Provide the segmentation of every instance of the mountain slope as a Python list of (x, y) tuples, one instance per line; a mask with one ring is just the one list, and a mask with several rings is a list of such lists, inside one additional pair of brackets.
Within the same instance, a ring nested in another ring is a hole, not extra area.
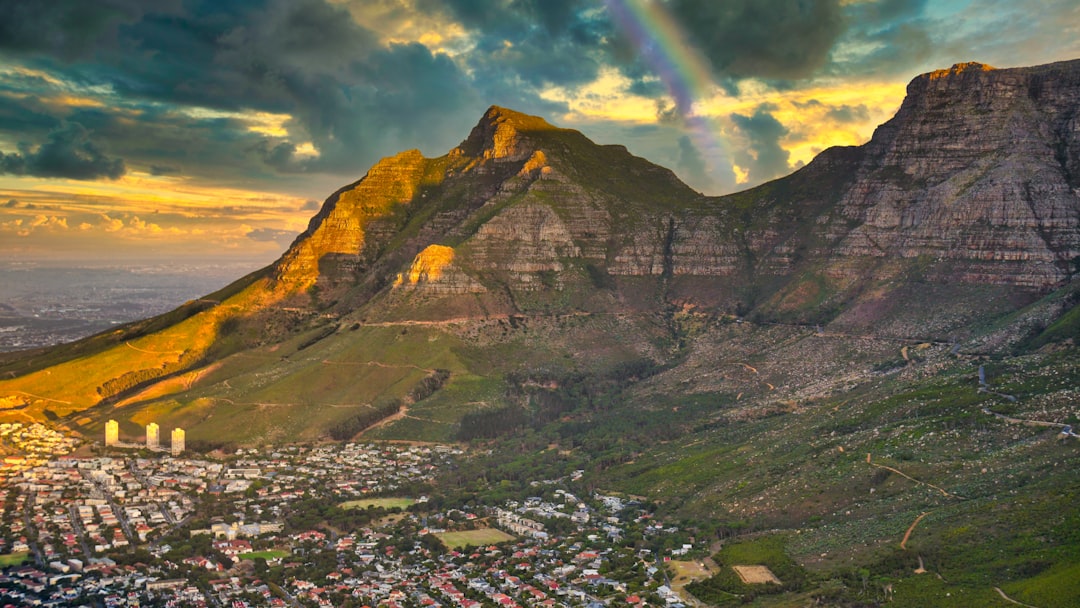
[[(68, 416), (75, 426), (95, 435), (106, 418), (120, 416), (132, 436), (148, 420), (185, 425), (193, 441), (317, 438), (395, 400), (414, 401), (414, 389), (438, 369), (451, 370), (445, 401), (439, 393), (415, 405), (425, 416), (405, 415), (376, 433), (451, 439), (468, 410), (507, 403), (505, 388), (513, 375), (622, 374), (621, 369), (663, 367), (688, 390), (712, 390), (720, 382), (703, 373), (728, 343), (704, 329), (725, 318), (744, 317), (755, 325), (810, 325), (839, 336), (872, 337), (881, 343), (843, 369), (855, 374), (894, 356), (896, 340), (972, 341), (972, 348), (1002, 348), (1055, 319), (1072, 305), (1068, 296), (1040, 300), (1050, 289), (1068, 289), (1080, 255), (1080, 205), (1078, 201), (1080, 61), (1000, 71), (970, 63), (915, 78), (901, 109), (864, 147), (831, 149), (791, 176), (731, 196), (706, 198), (683, 185), (673, 174), (615, 146), (598, 146), (576, 131), (557, 128), (540, 119), (493, 106), (457, 149), (431, 160), (412, 150), (379, 162), (360, 180), (334, 193), (281, 259), (269, 268), (179, 312), (3, 366), (10, 416)], [(757, 354), (783, 368), (788, 353)], [(363, 368), (363, 374), (330, 372), (331, 366)], [(1042, 301), (1033, 311), (1008, 322), (1023, 306)], [(999, 318), (1009, 332), (986, 331)]]

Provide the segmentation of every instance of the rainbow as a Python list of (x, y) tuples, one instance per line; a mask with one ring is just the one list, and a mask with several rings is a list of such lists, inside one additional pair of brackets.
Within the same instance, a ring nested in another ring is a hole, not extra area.
[(702, 155), (709, 173), (714, 173), (717, 159), (727, 158), (726, 149), (709, 120), (695, 111), (695, 101), (709, 98), (716, 87), (707, 59), (687, 42), (685, 33), (659, 0), (603, 0), (615, 23), (627, 34), (647, 64), (662, 81), (675, 102), (675, 109), (688, 127), (692, 140)]

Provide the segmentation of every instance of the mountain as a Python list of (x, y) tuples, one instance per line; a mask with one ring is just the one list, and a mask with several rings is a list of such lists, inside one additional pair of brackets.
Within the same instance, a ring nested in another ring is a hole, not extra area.
[[(130, 435), (152, 417), (184, 425), (195, 442), (227, 432), (237, 441), (316, 437), (374, 403), (405, 399), (435, 369), (451, 370), (449, 386), (473, 403), (498, 404), (507, 373), (607, 373), (624, 366), (671, 366), (693, 357), (683, 324), (738, 317), (765, 329), (772, 324), (820, 327), (827, 331), (933, 342), (1007, 344), (1008, 337), (976, 336), (973, 328), (1010, 315), (1069, 283), (1080, 264), (1080, 137), (1077, 125), (1080, 61), (1000, 71), (974, 62), (916, 77), (900, 110), (864, 146), (828, 149), (801, 171), (734, 196), (706, 197), (690, 189), (668, 171), (615, 146), (598, 146), (581, 134), (504, 108), (491, 107), (460, 146), (433, 160), (411, 150), (380, 161), (362, 179), (333, 193), (278, 263), (167, 315), (53, 350), (9, 360), (2, 369), (11, 379), (0, 383), (12, 416), (66, 417), (96, 436), (105, 417), (131, 412)], [(1043, 304), (1035, 319), (1007, 324), (1023, 333), (1062, 314), (1073, 301), (1063, 296)], [(449, 404), (442, 431), (419, 431), (449, 440), (467, 407)], [(331, 365), (363, 366), (354, 381)], [(222, 410), (233, 408), (230, 426), (222, 428)], [(271, 425), (250, 424), (249, 416), (275, 419)], [(412, 435), (405, 420), (390, 435)], [(264, 414), (269, 407), (289, 412), (283, 419)]]
[[(914, 78), (899, 111), (863, 146), (828, 149), (798, 172), (744, 192), (713, 198), (695, 192), (662, 167), (538, 118), (492, 106), (459, 146), (435, 159), (410, 150), (378, 162), (364, 177), (332, 194), (278, 262), (171, 313), (48, 350), (0, 355), (0, 413), (6, 419), (49, 419), (97, 439), (109, 418), (119, 420), (123, 438), (139, 440), (143, 425), (183, 426), (193, 449), (351, 438), (480, 442), (493, 451), (449, 474), (446, 487), (486, 501), (495, 479), (529, 493), (531, 481), (582, 469), (584, 486), (649, 498), (711, 538), (781, 539), (786, 571), (799, 572), (775, 605), (876, 605), (868, 589), (883, 581), (898, 581), (897, 605), (1007, 605), (994, 587), (1035, 606), (1076, 606), (1080, 576), (1079, 443), (1061, 428), (1078, 423), (1080, 262), (1080, 60), (1003, 70), (971, 62)], [(714, 604), (761, 593), (718, 576), (698, 583), (695, 594)]]

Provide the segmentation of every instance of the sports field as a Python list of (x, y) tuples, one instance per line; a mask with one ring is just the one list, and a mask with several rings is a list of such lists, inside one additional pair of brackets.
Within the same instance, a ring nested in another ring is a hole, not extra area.
[(458, 549), (468, 546), (482, 546), (500, 543), (515, 540), (514, 536), (493, 528), (485, 528), (483, 529), (455, 532), (448, 532), (440, 533), (436, 535), (448, 548)]
[(0, 555), (0, 567), (4, 567), (20, 565), (29, 559), (29, 552), (18, 552), (8, 554)]
[(411, 498), (404, 498), (388, 497), (386, 498), (377, 498), (348, 501), (340, 504), (339, 507), (343, 509), (366, 509), (372, 507), (390, 509), (395, 507), (404, 509), (416, 502)]
[(287, 551), (283, 550), (271, 550), (267, 551), (264, 551), (245, 553), (239, 555), (240, 560), (253, 560), (260, 557), (267, 560), (286, 557), (291, 554)]

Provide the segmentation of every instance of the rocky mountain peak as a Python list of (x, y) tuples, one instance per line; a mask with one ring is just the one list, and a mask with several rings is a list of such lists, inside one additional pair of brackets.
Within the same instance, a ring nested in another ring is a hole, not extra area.
[(529, 133), (540, 131), (553, 131), (558, 129), (541, 118), (497, 106), (491, 106), (472, 130), (467, 139), (457, 148), (458, 152), (467, 156), (497, 161), (519, 161), (528, 158), (535, 149), (529, 142)]
[(974, 73), (994, 71), (998, 68), (978, 62), (964, 62), (955, 64), (951, 68), (932, 71), (927, 76), (932, 80), (940, 79), (967, 73)]

